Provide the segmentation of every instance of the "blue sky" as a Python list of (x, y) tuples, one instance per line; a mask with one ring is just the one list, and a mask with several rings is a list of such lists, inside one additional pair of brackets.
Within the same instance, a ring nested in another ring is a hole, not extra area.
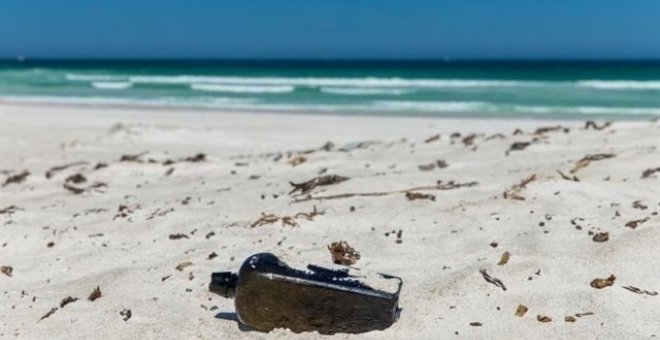
[(429, 0), (383, 1), (351, 0), (287, 0), (277, 1), (255, 0), (224, 1), (218, 0), (111, 0), (1, 0), (0, 5), (0, 56), (6, 57), (109, 58), (660, 58), (660, 0), (471, 0), (433, 1)]

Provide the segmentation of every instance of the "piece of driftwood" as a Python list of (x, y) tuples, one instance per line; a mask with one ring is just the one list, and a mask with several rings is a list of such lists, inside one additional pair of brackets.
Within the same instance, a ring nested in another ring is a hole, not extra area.
[(446, 182), (438, 181), (437, 185), (415, 187), (401, 190), (397, 190), (376, 192), (370, 192), (348, 193), (320, 196), (313, 196), (309, 195), (303, 198), (297, 198), (291, 202), (296, 203), (314, 200), (325, 200), (340, 199), (354, 197), (374, 197), (399, 194), (414, 191), (445, 190), (449, 190), (464, 187), (471, 187), (479, 184), (475, 181), (463, 183), (457, 183), (453, 181)]

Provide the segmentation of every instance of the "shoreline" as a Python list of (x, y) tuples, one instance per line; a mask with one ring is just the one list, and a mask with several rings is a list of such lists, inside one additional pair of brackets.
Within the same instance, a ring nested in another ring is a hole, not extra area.
[(539, 113), (529, 114), (519, 113), (506, 117), (499, 115), (489, 115), (485, 113), (447, 112), (438, 113), (414, 111), (403, 112), (383, 111), (363, 111), (359, 110), (349, 111), (329, 111), (308, 109), (294, 110), (262, 110), (254, 108), (227, 108), (229, 109), (189, 105), (174, 105), (115, 103), (71, 103), (43, 100), (28, 101), (30, 100), (15, 100), (0, 96), (0, 107), (3, 105), (33, 107), (89, 108), (94, 109), (110, 109), (144, 111), (152, 111), (156, 110), (172, 112), (189, 111), (202, 112), (218, 114), (255, 114), (278, 115), (313, 116), (356, 117), (399, 118), (427, 119), (474, 120), (500, 120), (511, 121), (511, 120), (544, 122), (570, 122), (594, 120), (629, 121), (644, 121), (660, 119), (660, 115), (641, 115), (628, 116), (612, 114), (588, 114), (565, 116), (556, 113), (552, 114)]

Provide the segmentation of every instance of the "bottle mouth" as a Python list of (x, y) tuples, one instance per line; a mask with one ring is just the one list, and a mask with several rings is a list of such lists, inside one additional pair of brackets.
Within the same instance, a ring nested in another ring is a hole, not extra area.
[(230, 272), (217, 272), (211, 274), (211, 281), (209, 285), (209, 290), (214, 293), (227, 298), (234, 298), (236, 290), (238, 278), (237, 274)]

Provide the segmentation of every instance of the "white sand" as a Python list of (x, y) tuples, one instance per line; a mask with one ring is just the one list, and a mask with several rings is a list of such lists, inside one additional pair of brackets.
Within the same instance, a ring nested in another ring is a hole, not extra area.
[[(25, 181), (0, 188), (0, 210), (14, 205), (20, 209), (0, 215), (0, 265), (13, 267), (12, 277), (0, 273), (0, 337), (81, 339), (104, 338), (216, 338), (321, 338), (317, 333), (294, 334), (284, 329), (267, 334), (241, 330), (236, 322), (226, 319), (234, 310), (232, 301), (208, 293), (207, 286), (212, 271), (236, 270), (244, 258), (256, 252), (271, 251), (292, 264), (331, 264), (326, 244), (344, 239), (363, 255), (356, 266), (403, 277), (401, 319), (389, 329), (353, 336), (338, 333), (337, 338), (417, 339), (480, 338), (498, 339), (589, 338), (614, 339), (660, 337), (660, 295), (636, 294), (621, 287), (629, 286), (660, 293), (660, 172), (642, 180), (644, 169), (660, 167), (660, 124), (656, 122), (618, 122), (601, 131), (583, 129), (584, 122), (567, 122), (279, 115), (165, 110), (19, 105), (1, 103), (0, 182), (26, 169), (31, 173)], [(476, 186), (445, 190), (418, 191), (435, 195), (437, 200), (408, 200), (403, 193), (294, 203), (289, 183), (309, 180), (327, 167), (327, 173), (350, 177), (348, 181), (315, 189), (312, 196), (387, 191), (435, 185), (437, 181), (478, 182)], [(263, 212), (283, 216), (312, 211), (314, 205), (324, 214), (309, 220), (297, 219), (298, 227), (283, 226), (281, 222), (250, 228)], [(561, 179), (556, 170), (567, 173), (583, 156), (611, 152), (616, 157), (595, 161), (576, 172), (579, 182)], [(66, 177), (81, 172), (88, 182), (73, 185), (80, 188), (101, 181), (108, 186), (76, 195), (63, 188)], [(519, 192), (526, 200), (502, 199), (504, 191), (534, 173), (538, 177)], [(336, 148), (304, 154), (307, 161), (294, 167), (288, 163), (300, 151), (322, 147), (329, 140)], [(179, 162), (168, 166), (160, 164), (167, 159), (177, 160), (203, 152), (208, 157), (204, 163)], [(88, 163), (63, 170), (47, 180), (44, 173), (51, 167), (79, 161)], [(158, 163), (119, 162), (121, 155), (146, 152), (140, 160), (155, 159)], [(591, 280), (616, 275), (614, 285), (601, 289), (591, 288)], [(561, 124), (571, 130), (532, 134), (537, 127)], [(417, 166), (445, 160), (449, 167), (422, 172)], [(505, 291), (484, 280), (480, 268), (507, 285)], [(537, 140), (525, 149), (504, 155), (512, 143)], [(609, 232), (609, 241), (596, 243), (588, 232)], [(91, 303), (86, 297), (99, 285), (103, 296)], [(523, 318), (513, 315), (520, 303), (530, 308)], [(374, 142), (346, 152), (337, 149), (360, 142)], [(60, 301), (69, 295), (81, 299), (59, 308)], [(473, 146), (464, 146), (462, 138), (476, 132)], [(505, 250), (512, 255), (506, 265), (496, 265)], [(628, 221), (649, 218), (634, 229), (624, 226)], [(564, 316), (593, 312), (568, 324)], [(114, 218), (122, 204), (133, 212)], [(133, 316), (125, 322), (119, 312), (129, 308)], [(427, 144), (424, 140), (438, 132), (441, 139)], [(537, 321), (537, 314), (553, 318), (548, 324)], [(174, 268), (187, 260), (193, 263), (179, 272)], [(171, 241), (169, 235), (182, 233), (189, 237)], [(108, 167), (93, 171), (96, 162), (107, 162)], [(58, 310), (46, 319), (38, 320), (55, 306)], [(514, 128), (522, 128), (525, 134), (512, 136)], [(505, 134), (504, 138), (486, 139), (496, 133)], [(648, 208), (632, 207), (635, 200)], [(401, 244), (394, 235), (402, 229)], [(461, 138), (449, 138), (457, 130)]]

